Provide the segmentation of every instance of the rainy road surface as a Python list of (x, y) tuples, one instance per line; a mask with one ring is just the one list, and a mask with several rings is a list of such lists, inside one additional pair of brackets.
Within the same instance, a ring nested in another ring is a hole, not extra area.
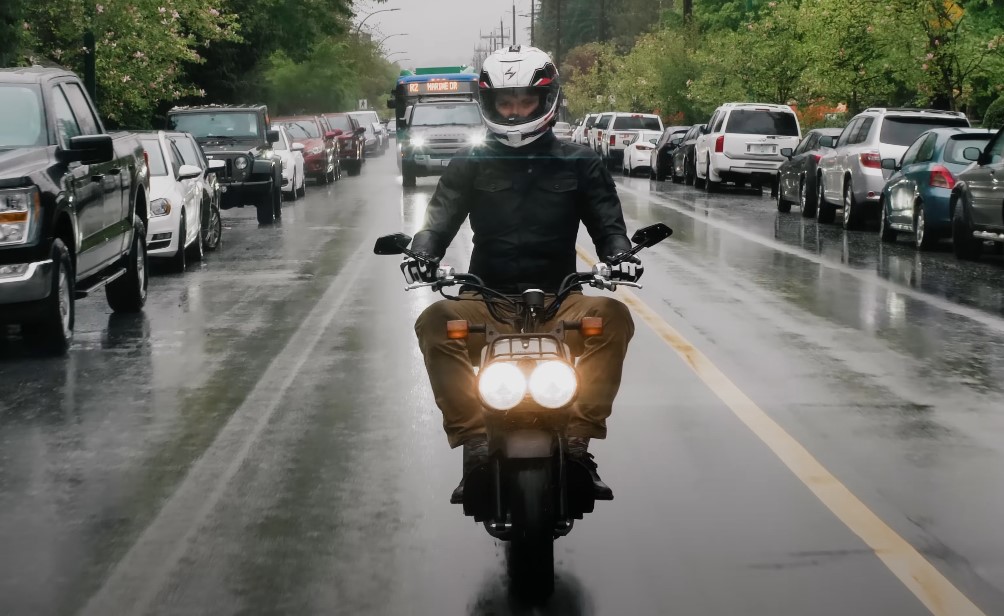
[[(709, 196), (691, 188), (618, 177), (629, 230), (661, 220), (676, 230), (672, 238), (645, 254), (645, 288), (625, 296), (638, 324), (607, 440), (593, 444), (604, 477), (616, 494), (556, 543), (556, 593), (548, 605), (530, 610), (508, 596), (503, 547), (447, 501), (460, 473), (460, 452), (448, 449), (415, 343), (412, 321), (436, 296), (427, 290), (405, 293), (396, 258), (371, 255), (376, 236), (417, 229), (436, 180), (426, 179), (403, 193), (390, 155), (329, 187), (309, 186), (307, 199), (286, 205), (282, 225), (259, 229), (250, 209), (226, 211), (223, 249), (181, 275), (160, 273), (151, 280), (149, 304), (143, 316), (112, 316), (100, 297), (79, 303), (76, 341), (66, 359), (34, 358), (11, 331), (0, 349), (0, 615), (374, 614), (455, 615), (552, 614), (873, 616), (1004, 614), (1004, 259), (994, 256), (975, 264), (958, 263), (948, 248), (921, 256), (908, 245), (882, 245), (874, 232), (847, 232), (776, 211), (770, 197), (733, 191)], [(465, 227), (446, 260), (464, 266), (472, 244)], [(593, 249), (583, 233), (583, 257)]]

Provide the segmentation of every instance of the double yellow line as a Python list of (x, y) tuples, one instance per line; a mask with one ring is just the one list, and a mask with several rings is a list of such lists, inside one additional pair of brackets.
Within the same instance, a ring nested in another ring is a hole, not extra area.
[[(622, 286), (616, 294), (670, 346), (721, 401), (749, 428), (834, 515), (873, 550), (875, 554), (888, 568), (935, 616), (987, 616), (963, 594), (910, 544), (887, 525), (775, 421), (744, 393), (702, 353), (685, 339), (681, 334), (633, 293)], [(581, 247), (576, 247), (579, 258), (591, 266), (597, 261)]]

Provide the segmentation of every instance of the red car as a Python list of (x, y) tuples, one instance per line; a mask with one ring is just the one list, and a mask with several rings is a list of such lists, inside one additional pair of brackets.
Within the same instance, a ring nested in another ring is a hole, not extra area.
[(337, 180), (341, 174), (340, 160), (335, 142), (337, 135), (328, 129), (326, 124), (318, 116), (295, 116), (292, 117), (273, 118), (271, 122), (273, 127), (284, 126), (293, 143), (303, 143), (305, 147), (303, 152), (305, 175), (312, 177), (320, 183), (326, 184)]
[(328, 130), (341, 133), (337, 136), (339, 157), (344, 161), (344, 165), (349, 175), (358, 175), (365, 160), (364, 150), (365, 140), (365, 129), (353, 118), (344, 113), (330, 113), (323, 115), (323, 119), (326, 124)]

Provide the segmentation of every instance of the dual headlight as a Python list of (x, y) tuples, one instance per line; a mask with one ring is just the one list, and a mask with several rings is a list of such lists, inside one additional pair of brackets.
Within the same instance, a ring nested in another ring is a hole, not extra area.
[(0, 190), (0, 245), (15, 245), (24, 244), (35, 240), (34, 233), (39, 227), (37, 223), (41, 215), (40, 193), (36, 187), (21, 188)]
[(168, 199), (162, 198), (151, 200), (150, 205), (150, 215), (156, 217), (168, 215), (171, 211), (172, 205)]
[(567, 405), (575, 396), (578, 384), (574, 368), (566, 362), (554, 360), (539, 362), (528, 377), (516, 364), (507, 362), (491, 363), (480, 372), (478, 379), (478, 389), (482, 401), (491, 408), (502, 411), (514, 408), (529, 394), (536, 403), (545, 408), (556, 409)]

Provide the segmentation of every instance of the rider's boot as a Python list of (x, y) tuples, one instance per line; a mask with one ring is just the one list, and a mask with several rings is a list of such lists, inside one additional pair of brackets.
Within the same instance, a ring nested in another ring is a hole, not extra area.
[(590, 438), (583, 437), (576, 437), (572, 436), (567, 438), (568, 450), (569, 458), (574, 461), (582, 465), (589, 473), (592, 481), (593, 491), (593, 495), (596, 500), (613, 500), (613, 495), (611, 488), (603, 482), (598, 473), (597, 469), (597, 465), (592, 454), (587, 451)]
[(451, 504), (462, 504), (463, 500), (465, 479), (473, 469), (487, 462), (489, 457), (487, 437), (483, 435), (479, 435), (466, 440), (463, 444), (463, 476), (459, 484), (452, 493), (450, 500)]

